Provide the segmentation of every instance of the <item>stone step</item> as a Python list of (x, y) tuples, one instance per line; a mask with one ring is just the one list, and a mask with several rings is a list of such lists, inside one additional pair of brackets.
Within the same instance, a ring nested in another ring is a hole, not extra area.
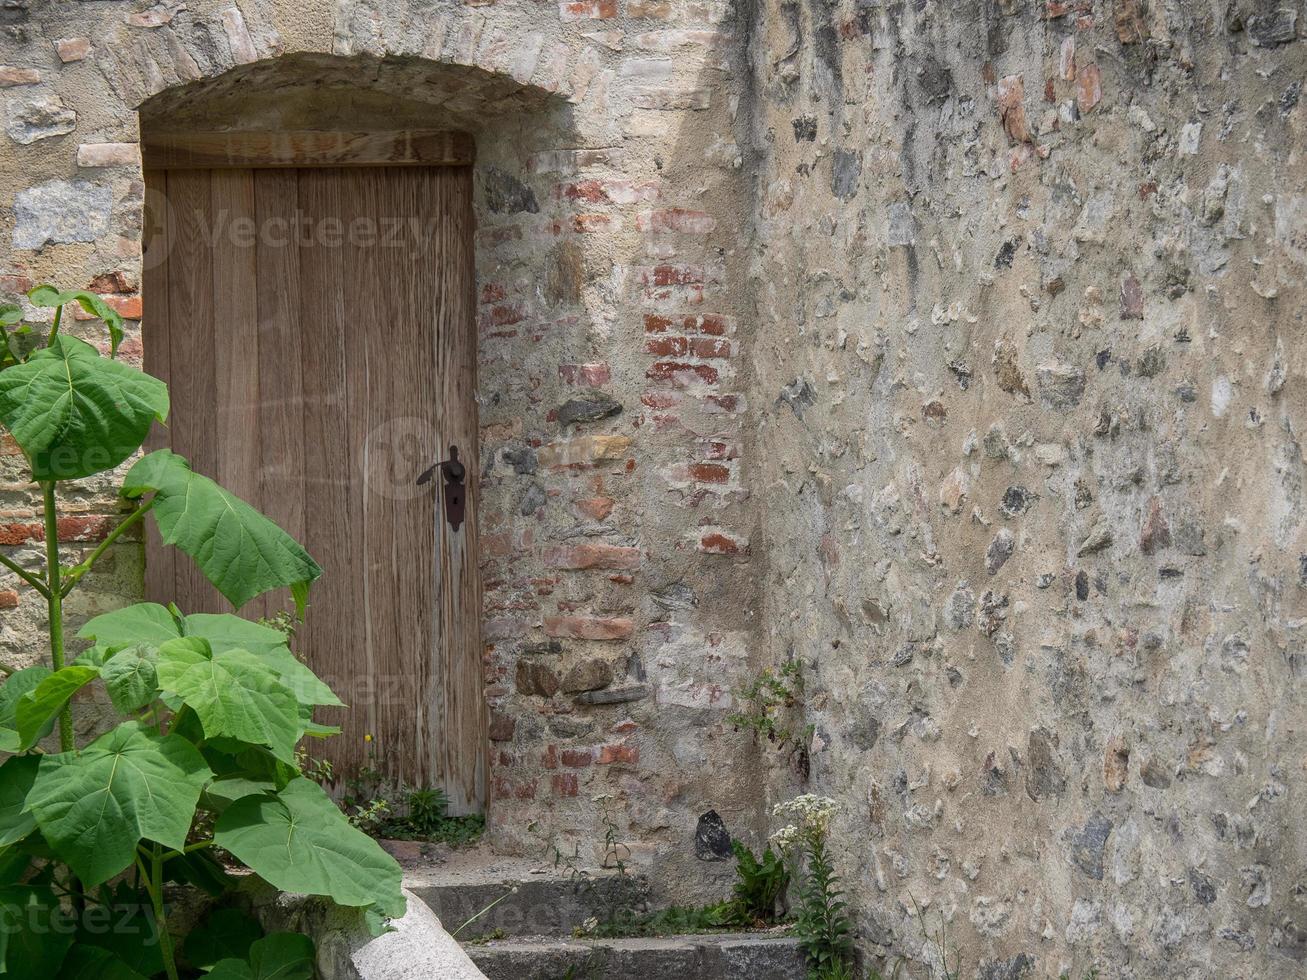
[(641, 908), (648, 899), (648, 884), (641, 876), (619, 876), (599, 870), (575, 877), (549, 869), (530, 868), (503, 862), (487, 867), (466, 868), (455, 865), (408, 870), (403, 883), (439, 917), (445, 929), (453, 933), (475, 916), (483, 913), (459, 932), (460, 940), (497, 932), (505, 937), (534, 936), (567, 936), (591, 918), (601, 918), (614, 907)]
[(805, 980), (808, 972), (796, 939), (760, 933), (607, 940), (552, 939), (545, 937), (525, 937), (464, 947), (472, 959), (489, 980), (686, 980)]

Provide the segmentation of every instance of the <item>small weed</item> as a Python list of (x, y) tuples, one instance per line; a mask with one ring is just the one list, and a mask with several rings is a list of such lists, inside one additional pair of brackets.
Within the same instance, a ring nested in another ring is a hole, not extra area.
[(795, 769), (802, 777), (807, 778), (810, 768), (807, 745), (813, 735), (813, 728), (810, 724), (795, 730), (786, 720), (802, 705), (803, 683), (801, 662), (796, 658), (787, 661), (779, 669), (767, 668), (745, 688), (737, 693), (737, 698), (746, 705), (745, 710), (734, 712), (727, 716), (727, 720), (738, 729), (742, 728), (752, 732), (757, 738), (765, 738), (783, 752), (789, 753)]
[(492, 941), (501, 940), (506, 938), (507, 934), (503, 928), (500, 927), (488, 932), (476, 935), (464, 941), (462, 945), (471, 946), (483, 946)]
[(448, 799), (439, 788), (407, 789), (403, 786), (392, 787), (375, 768), (365, 767), (353, 778), (348, 781), (342, 804), (352, 824), (374, 837), (399, 840), (411, 840), (443, 843), (456, 847), (470, 845), (480, 838), (485, 828), (484, 816), (478, 814), (456, 817), (447, 815)]

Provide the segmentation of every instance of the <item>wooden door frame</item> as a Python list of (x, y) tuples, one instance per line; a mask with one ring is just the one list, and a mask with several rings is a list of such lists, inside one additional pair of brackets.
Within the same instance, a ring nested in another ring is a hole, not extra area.
[(475, 140), (469, 132), (452, 130), (339, 131), (301, 130), (252, 131), (210, 132), (142, 133), (141, 148), (144, 170), (350, 167), (431, 166), (469, 166), (475, 163)]

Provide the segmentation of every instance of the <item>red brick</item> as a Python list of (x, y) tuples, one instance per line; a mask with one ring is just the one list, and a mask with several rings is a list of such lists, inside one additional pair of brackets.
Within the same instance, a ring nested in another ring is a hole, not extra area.
[(625, 180), (611, 180), (587, 179), (558, 185), (554, 192), (554, 196), (559, 199), (596, 204), (630, 204), (642, 201), (651, 201), (657, 199), (659, 192), (658, 185), (653, 183), (634, 184)]
[[(142, 296), (132, 296), (105, 295), (100, 298), (122, 317), (129, 320), (142, 320), (143, 311)], [(97, 319), (94, 315), (84, 311), (79, 304), (74, 304), (74, 315), (77, 320), (82, 321)]]
[(699, 332), (710, 335), (721, 336), (728, 333), (729, 324), (726, 318), (719, 315), (705, 314), (694, 318)]
[(689, 348), (688, 338), (677, 336), (647, 337), (644, 348), (645, 353), (663, 357), (681, 357), (685, 356)]
[(664, 333), (672, 326), (673, 321), (670, 317), (649, 313), (644, 314), (644, 327), (646, 333)]
[(100, 294), (112, 293), (117, 294), (136, 293), (137, 287), (123, 271), (116, 270), (110, 272), (102, 273), (93, 278), (87, 287), (88, 291)]
[(506, 298), (507, 294), (507, 290), (502, 284), (492, 283), (486, 283), (482, 285), (480, 296), (480, 303), (484, 305), (496, 303), (500, 302)]
[(732, 345), (729, 340), (714, 338), (691, 338), (690, 343), (690, 352), (692, 356), (703, 358), (728, 358), (732, 356)]
[(730, 481), (731, 472), (729, 468), (718, 463), (693, 463), (688, 468), (690, 476), (696, 481), (702, 483), (724, 484)]
[(482, 312), (478, 318), (479, 325), (483, 328), (492, 328), (510, 326), (521, 322), (526, 319), (526, 313), (520, 306), (510, 305), (494, 306)]
[(588, 749), (564, 749), (561, 754), (561, 759), (562, 765), (571, 768), (584, 768), (590, 766), (593, 760), (593, 753)]
[(25, 544), (29, 541), (44, 541), (44, 527), (38, 523), (2, 523), (0, 527), (0, 545), (7, 545), (12, 546)]
[(630, 618), (618, 617), (554, 616), (544, 618), (544, 628), (547, 635), (554, 637), (565, 637), (588, 640), (615, 640), (628, 638), (633, 634), (634, 623)]
[(1098, 105), (1102, 98), (1101, 77), (1101, 71), (1097, 65), (1093, 63), (1080, 67), (1076, 74), (1077, 106), (1081, 113), (1087, 113)]
[(644, 284), (659, 287), (702, 284), (705, 280), (704, 270), (700, 267), (663, 264), (644, 271), (642, 280)]
[(667, 409), (675, 407), (681, 403), (683, 396), (676, 392), (656, 391), (645, 391), (641, 398), (642, 404), (653, 409)]
[(617, 546), (600, 543), (593, 544), (561, 545), (547, 549), (544, 554), (544, 563), (550, 567), (575, 570), (594, 569), (634, 569), (640, 567), (641, 555), (639, 548)]
[(573, 506), (583, 515), (597, 521), (601, 521), (607, 518), (614, 508), (614, 499), (603, 496), (576, 500)]
[(18, 592), (11, 590), (0, 590), (0, 609), (14, 609), (18, 607), (20, 601)]
[(741, 403), (740, 396), (733, 394), (726, 394), (722, 395), (708, 395), (704, 400), (704, 411), (708, 412), (717, 411), (728, 413), (735, 413), (741, 410)]
[(84, 515), (59, 518), (57, 523), (59, 540), (63, 542), (97, 542), (103, 540), (118, 523), (118, 518), (101, 515)]
[(500, 799), (533, 800), (536, 796), (536, 787), (534, 782), (522, 782), (516, 783), (502, 776), (494, 776), (492, 780), (493, 796)]
[(614, 745), (607, 745), (601, 747), (597, 761), (599, 765), (616, 764), (638, 765), (639, 759), (639, 750), (638, 746)]
[(0, 275), (0, 291), (11, 293), (27, 293), (33, 288), (34, 284), (30, 278), (19, 275)]
[(707, 554), (722, 555), (737, 555), (743, 552), (747, 552), (748, 547), (747, 542), (719, 530), (712, 530), (702, 534), (698, 546), (698, 550)]
[(593, 214), (583, 214), (574, 216), (572, 220), (572, 230), (579, 234), (599, 232), (612, 230), (617, 221), (612, 215)]
[(593, 363), (582, 363), (560, 364), (558, 370), (560, 379), (566, 384), (596, 387), (608, 384), (611, 380), (611, 368), (606, 362), (595, 362)]
[(666, 381), (684, 387), (696, 381), (708, 384), (715, 384), (719, 377), (718, 371), (710, 365), (684, 363), (669, 361), (659, 361), (652, 365), (645, 374), (651, 380)]
[(564, 21), (571, 21), (589, 19), (609, 19), (615, 17), (617, 13), (617, 5), (616, 0), (563, 0), (559, 4), (560, 19)]
[(576, 774), (568, 773), (556, 774), (551, 777), (551, 784), (553, 792), (556, 797), (577, 797), (579, 790), (579, 781)]
[(707, 234), (715, 228), (715, 219), (706, 212), (679, 208), (645, 212), (637, 217), (637, 229), (646, 232), (680, 232), (692, 234)]

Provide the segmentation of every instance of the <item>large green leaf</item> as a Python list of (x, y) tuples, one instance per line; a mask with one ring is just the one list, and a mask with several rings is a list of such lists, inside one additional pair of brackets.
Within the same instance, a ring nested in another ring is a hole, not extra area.
[(55, 977), (73, 940), (71, 927), (57, 897), (46, 883), (0, 886), (0, 974), (18, 980)]
[(49, 668), (42, 666), (35, 666), (17, 671), (8, 677), (4, 684), (0, 686), (0, 752), (18, 752), (20, 743), (17, 719), (17, 708), (22, 697), (31, 691), (53, 673)]
[(250, 947), (249, 960), (256, 980), (312, 980), (315, 972), (315, 945), (308, 936), (296, 933), (279, 932), (270, 934), (256, 942)]
[(123, 337), (122, 316), (96, 294), (81, 290), (61, 291), (50, 285), (40, 285), (28, 292), (28, 298), (34, 306), (50, 308), (59, 307), (71, 302), (77, 302), (85, 312), (102, 320), (109, 330), (111, 342), (111, 356), (115, 356)]
[(238, 909), (226, 908), (216, 910), (209, 914), (205, 920), (191, 931), (186, 938), (183, 951), (187, 963), (196, 969), (205, 970), (211, 969), (224, 959), (248, 960), (250, 946), (263, 936), (263, 929), (253, 917)]
[(405, 900), (400, 888), (401, 872), (394, 860), (372, 839), (352, 826), (320, 786), (301, 776), (290, 781), (279, 793), (248, 796), (233, 803), (216, 822), (215, 840), (273, 886), (283, 891), (329, 896), (339, 904), (349, 906), (377, 905), (384, 914), (394, 917), (404, 914)]
[(37, 779), (28, 796), (28, 804), (51, 847), (89, 887), (101, 883), (132, 864), (137, 843), (146, 838), (176, 849), (183, 848), (201, 790), (212, 775), (195, 746), (180, 736), (156, 734), (137, 722), (125, 722), (80, 751), (42, 757)]
[(23, 839), (36, 829), (36, 821), (32, 814), (26, 811), (27, 796), (36, 777), (39, 758), (34, 755), (11, 757), (0, 768), (0, 849)]
[(89, 904), (86, 913), (80, 917), (80, 926), (75, 937), (78, 944), (107, 950), (145, 976), (152, 977), (165, 971), (157, 926), (148, 894), (125, 877), (111, 885), (106, 884), (93, 891), (96, 904)]
[(218, 980), (311, 980), (315, 975), (315, 953), (313, 941), (302, 934), (281, 932), (272, 934), (253, 943), (250, 947), (247, 959), (228, 958), (218, 962), (206, 977)]
[(16, 709), (16, 719), (19, 738), (19, 751), (27, 751), (48, 732), (62, 709), (74, 694), (97, 676), (99, 672), (96, 668), (87, 666), (68, 666), (52, 674), (19, 699)]
[(137, 645), (156, 649), (163, 643), (184, 635), (172, 613), (165, 607), (156, 603), (137, 603), (93, 618), (77, 633), (80, 638), (92, 640), (98, 647), (123, 647)]
[(134, 646), (117, 651), (105, 660), (100, 671), (110, 698), (115, 708), (123, 715), (137, 711), (154, 700), (158, 690), (154, 652), (146, 647)]
[(302, 546), (268, 518), (208, 478), (193, 472), (185, 458), (163, 449), (142, 458), (129, 471), (122, 490), (127, 497), (139, 497), (151, 491), (155, 493), (153, 512), (163, 540), (192, 557), (206, 577), (237, 609), (256, 596), (276, 588), (289, 587), (302, 615), (310, 586), (323, 572)]
[(234, 650), (214, 653), (208, 641), (195, 637), (186, 637), (170, 641), (159, 648), (156, 670), (160, 690), (177, 696), (194, 711), (200, 721), (206, 738), (226, 736), (250, 743), (266, 745), (283, 761), (293, 764), (295, 744), (300, 734), (299, 705), (292, 692), (280, 682), (276, 673), (248, 651)]
[(245, 650), (255, 655), (277, 673), (282, 683), (290, 689), (302, 705), (343, 706), (341, 702), (321, 680), (289, 650), (285, 634), (278, 630), (229, 614), (194, 614), (178, 618), (164, 606), (152, 603), (140, 603), (96, 617), (87, 623), (77, 635), (95, 642), (98, 649), (138, 645), (155, 650), (165, 642), (183, 636), (199, 637), (208, 641), (215, 653), (236, 649)]
[(78, 943), (70, 949), (57, 976), (57, 980), (148, 980), (148, 978), (131, 967), (114, 952), (99, 946)]
[(153, 421), (167, 419), (169, 402), (166, 384), (135, 368), (101, 356), (92, 346), (75, 338), (60, 335), (47, 349), (36, 352), (25, 363), (0, 371), (0, 419), (29, 458), (36, 480), (80, 479), (111, 468), (124, 461), (141, 446)]

